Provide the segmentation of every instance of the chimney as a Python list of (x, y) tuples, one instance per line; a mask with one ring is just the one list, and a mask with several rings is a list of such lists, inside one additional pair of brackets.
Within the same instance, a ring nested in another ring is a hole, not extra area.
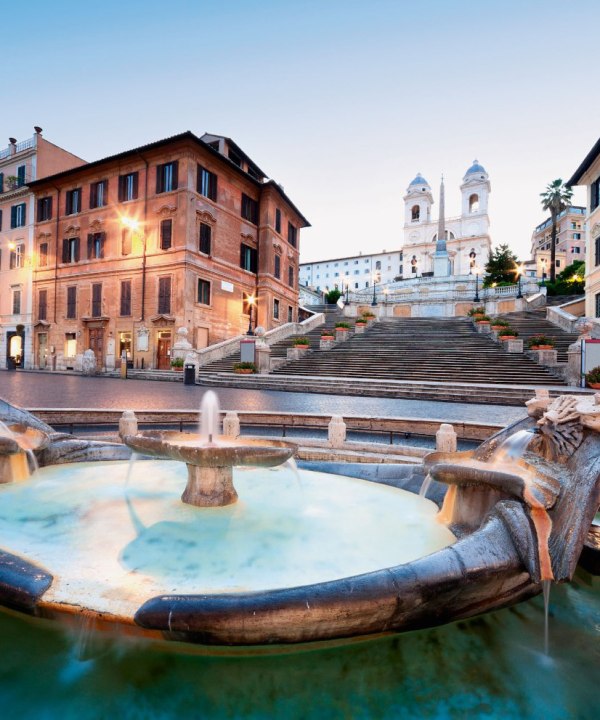
[(17, 141), (16, 138), (10, 137), (9, 138), (9, 151), (11, 155), (16, 153), (16, 145)]

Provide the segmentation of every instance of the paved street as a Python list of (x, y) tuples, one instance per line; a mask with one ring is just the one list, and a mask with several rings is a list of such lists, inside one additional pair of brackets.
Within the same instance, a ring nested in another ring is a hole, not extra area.
[[(199, 408), (201, 398), (209, 388), (198, 386), (185, 386), (179, 383), (92, 377), (1, 371), (0, 376), (0, 398), (23, 408), (102, 408), (139, 410), (146, 408), (182, 409)], [(310, 412), (326, 414), (361, 415), (430, 418), (452, 421), (457, 420), (491, 422), (507, 424), (525, 415), (525, 410), (517, 407), (416, 400), (300, 393), (223, 388), (218, 391), (222, 408), (226, 410), (300, 412)]]

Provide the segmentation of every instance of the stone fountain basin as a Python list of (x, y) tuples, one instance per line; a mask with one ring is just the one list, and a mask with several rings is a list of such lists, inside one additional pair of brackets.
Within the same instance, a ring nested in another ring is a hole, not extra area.
[(215, 436), (210, 443), (199, 435), (174, 431), (148, 431), (134, 435), (128, 435), (123, 438), (124, 442), (136, 452), (157, 457), (166, 457), (200, 467), (254, 466), (273, 467), (280, 465), (293, 456), (296, 445), (289, 442), (269, 439), (268, 441), (256, 439), (242, 438), (238, 439), (222, 435)]
[(24, 424), (17, 423), (6, 426), (14, 436), (11, 438), (0, 437), (0, 454), (11, 454), (15, 452), (31, 450), (41, 450), (47, 447), (49, 443), (49, 439), (47, 434), (39, 430)]

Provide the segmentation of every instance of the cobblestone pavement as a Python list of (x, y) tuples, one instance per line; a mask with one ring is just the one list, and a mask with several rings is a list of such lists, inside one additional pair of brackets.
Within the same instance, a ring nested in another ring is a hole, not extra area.
[[(199, 408), (201, 398), (209, 388), (178, 383), (91, 377), (1, 371), (0, 376), (0, 398), (23, 408), (54, 408), (161, 409), (182, 409)], [(451, 421), (476, 421), (508, 424), (526, 415), (525, 408), (507, 406), (441, 402), (434, 401), (317, 394), (224, 388), (218, 390), (222, 410), (290, 412), (310, 412), (328, 414), (430, 418)]]

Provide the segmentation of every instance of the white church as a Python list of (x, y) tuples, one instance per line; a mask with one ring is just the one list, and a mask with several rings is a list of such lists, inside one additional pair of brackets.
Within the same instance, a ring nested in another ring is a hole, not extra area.
[[(475, 268), (484, 269), (491, 247), (489, 231), (488, 200), (491, 189), (488, 174), (476, 159), (466, 172), (461, 185), (462, 207), (460, 216), (445, 218), (443, 179), (440, 188), (440, 206), (437, 221), (432, 221), (431, 212), (434, 201), (431, 187), (419, 172), (411, 182), (404, 197), (405, 212), (402, 278), (472, 274)], [(444, 234), (443, 238), (438, 242), (438, 234)]]

